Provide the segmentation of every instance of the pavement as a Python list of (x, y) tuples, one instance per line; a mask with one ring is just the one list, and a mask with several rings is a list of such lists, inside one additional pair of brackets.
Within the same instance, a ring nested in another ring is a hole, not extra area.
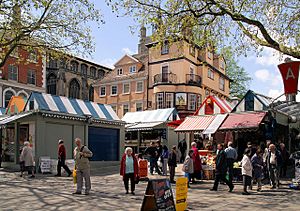
[[(93, 175), (91, 179), (92, 181), (92, 190), (90, 195), (71, 195), (75, 188), (72, 177), (55, 177), (52, 175), (45, 175), (39, 174), (33, 179), (19, 177), (19, 173), (0, 170), (0, 211), (11, 211), (20, 210), (24, 211), (35, 210), (59, 210), (114, 210), (131, 211), (140, 210), (147, 184), (147, 182), (140, 182), (136, 188), (136, 195), (126, 194), (123, 186), (122, 179), (119, 175), (115, 173), (110, 175)], [(188, 194), (188, 210), (252, 210), (300, 210), (300, 191), (288, 189), (287, 185), (290, 181), (284, 181), (280, 189), (276, 190), (271, 190), (268, 186), (264, 186), (262, 192), (251, 191), (251, 196), (246, 196), (242, 195), (242, 183), (235, 183), (235, 188), (233, 193), (227, 193), (228, 188), (224, 185), (220, 185), (218, 192), (212, 192), (208, 189), (212, 187), (213, 181), (208, 181), (203, 181), (198, 184), (192, 184)], [(161, 176), (155, 175), (150, 178), (161, 178)], [(172, 186), (173, 192), (175, 191), (175, 186)], [(179, 171), (177, 177), (182, 175)]]

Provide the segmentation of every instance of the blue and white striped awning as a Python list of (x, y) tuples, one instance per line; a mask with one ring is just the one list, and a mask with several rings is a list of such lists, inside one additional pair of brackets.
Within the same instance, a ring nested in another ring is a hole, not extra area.
[(111, 120), (120, 120), (110, 105), (98, 104), (93, 102), (76, 99), (71, 99), (66, 97), (60, 96), (56, 96), (44, 93), (32, 92), (26, 104), (25, 109), (27, 111), (33, 110), (46, 111), (62, 113), (79, 116), (91, 116), (96, 119), (113, 121)]

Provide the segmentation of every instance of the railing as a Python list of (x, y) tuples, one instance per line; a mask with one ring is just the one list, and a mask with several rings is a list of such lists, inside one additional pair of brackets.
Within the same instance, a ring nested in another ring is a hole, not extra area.
[(202, 80), (201, 76), (193, 74), (187, 74), (186, 77), (186, 83), (189, 84), (199, 86), (203, 85), (202, 84)]
[(163, 74), (158, 74), (154, 76), (154, 84), (163, 83), (176, 83), (177, 81), (177, 75), (172, 73), (161, 73)]

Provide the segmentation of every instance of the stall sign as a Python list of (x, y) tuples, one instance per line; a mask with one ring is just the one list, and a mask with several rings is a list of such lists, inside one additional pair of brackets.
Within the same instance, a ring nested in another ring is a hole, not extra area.
[(42, 173), (50, 173), (51, 171), (51, 161), (50, 157), (41, 157), (40, 160), (40, 168)]
[(295, 94), (297, 93), (298, 85), (298, 79), (300, 68), (300, 62), (298, 61), (293, 61), (291, 62), (283, 63), (279, 65), (278, 66), (279, 69), (281, 73), (284, 85), (285, 94)]
[(176, 181), (176, 211), (183, 211), (187, 209), (187, 198), (188, 186), (187, 188), (188, 179), (185, 177), (181, 177), (183, 178), (178, 178)]

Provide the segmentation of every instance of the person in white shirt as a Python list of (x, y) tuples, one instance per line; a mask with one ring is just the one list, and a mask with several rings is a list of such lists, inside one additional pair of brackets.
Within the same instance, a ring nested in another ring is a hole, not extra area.
[(247, 148), (245, 151), (243, 158), (241, 162), (242, 163), (242, 167), (243, 185), (244, 187), (242, 195), (247, 195), (251, 194), (247, 191), (247, 186), (251, 186), (252, 180), (252, 171), (253, 169), (251, 161), (251, 149)]

